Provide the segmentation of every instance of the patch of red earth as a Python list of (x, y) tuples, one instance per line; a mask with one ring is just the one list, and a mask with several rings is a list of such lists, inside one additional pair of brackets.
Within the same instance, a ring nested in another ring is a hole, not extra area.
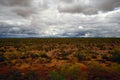
[(8, 66), (2, 66), (4, 67), (0, 67), (0, 74), (7, 74), (10, 69)]

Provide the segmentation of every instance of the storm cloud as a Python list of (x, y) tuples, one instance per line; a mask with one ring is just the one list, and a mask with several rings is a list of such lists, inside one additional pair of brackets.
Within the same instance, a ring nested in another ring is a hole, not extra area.
[(75, 13), (79, 13), (92, 14), (96, 14), (100, 11), (104, 12), (111, 11), (118, 7), (120, 7), (120, 1), (118, 0), (62, 0), (62, 2), (60, 3), (58, 8), (60, 12)]
[(0, 37), (120, 37), (120, 1), (118, 0), (0, 0)]
[[(34, 5), (33, 7), (32, 4), (32, 0), (0, 0), (0, 7), (1, 11), (0, 11), (2, 14), (2, 11), (6, 11), (6, 13), (12, 13), (17, 15), (20, 16), (25, 17), (29, 16), (29, 15), (34, 13), (35, 11)], [(10, 12), (8, 12), (8, 11), (9, 11)]]
[(29, 6), (31, 4), (31, 0), (0, 0), (0, 4), (6, 6)]

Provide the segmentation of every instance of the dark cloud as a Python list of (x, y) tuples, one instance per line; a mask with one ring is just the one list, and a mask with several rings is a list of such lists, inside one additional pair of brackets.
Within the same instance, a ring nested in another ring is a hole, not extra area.
[(35, 13), (35, 11), (30, 9), (31, 8), (19, 8), (11, 10), (16, 13), (18, 15), (23, 17), (27, 17), (34, 13)]
[(116, 7), (120, 7), (120, 0), (71, 0), (74, 2), (70, 3), (68, 0), (64, 0), (65, 2), (66, 3), (62, 3), (58, 6), (58, 10), (61, 12), (70, 13), (80, 13), (91, 14), (95, 14), (99, 12), (100, 11), (101, 11), (105, 12), (114, 10)]
[(31, 0), (0, 0), (0, 5), (7, 6), (30, 6), (31, 2)]
[(22, 36), (20, 37), (25, 36), (27, 37), (32, 36), (36, 36), (38, 34), (35, 30), (34, 28), (30, 27), (22, 26), (12, 25), (4, 23), (0, 23), (0, 38), (1, 36), (4, 37), (5, 36), (10, 37), (8, 36), (12, 37), (15, 36), (13, 37), (18, 36)]
[[(35, 11), (36, 9), (33, 9), (34, 7), (32, 6), (32, 0), (0, 0), (0, 6), (1, 8), (0, 9), (5, 11), (6, 10), (6, 13), (10, 14), (9, 13), (13, 13), (19, 16), (22, 16), (22, 17), (27, 17), (32, 14), (35, 13)], [(8, 12), (9, 11), (9, 13)], [(7, 9), (7, 10), (6, 9)]]

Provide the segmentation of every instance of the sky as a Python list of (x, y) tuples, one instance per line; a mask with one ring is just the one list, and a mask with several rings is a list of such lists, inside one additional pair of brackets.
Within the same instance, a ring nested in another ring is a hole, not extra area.
[(120, 0), (0, 0), (0, 37), (120, 37)]

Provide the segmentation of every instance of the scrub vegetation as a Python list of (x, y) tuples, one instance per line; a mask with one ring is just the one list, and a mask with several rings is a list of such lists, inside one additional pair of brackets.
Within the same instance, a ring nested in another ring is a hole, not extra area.
[(18, 38), (16, 39), (10, 38), (8, 39), (0, 39), (0, 80), (120, 80), (120, 38)]

